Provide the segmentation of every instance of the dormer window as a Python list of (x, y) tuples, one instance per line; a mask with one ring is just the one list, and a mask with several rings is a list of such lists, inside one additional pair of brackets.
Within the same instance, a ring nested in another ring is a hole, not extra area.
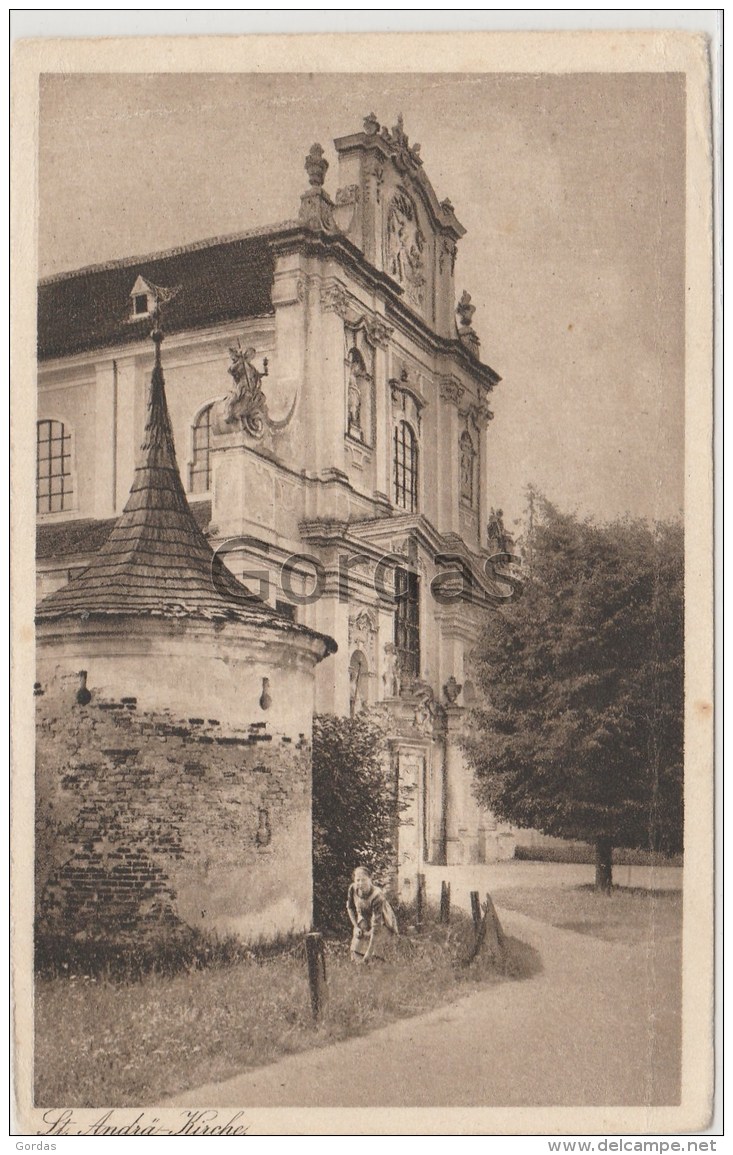
[(155, 288), (139, 275), (130, 293), (131, 303), (131, 319), (136, 320), (140, 318), (149, 316), (155, 310), (156, 296)]

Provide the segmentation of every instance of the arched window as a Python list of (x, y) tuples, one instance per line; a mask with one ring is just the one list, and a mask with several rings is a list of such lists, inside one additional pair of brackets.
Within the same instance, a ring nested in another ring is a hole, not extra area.
[(66, 425), (58, 420), (44, 419), (37, 421), (37, 513), (50, 513), (61, 512), (71, 507), (73, 495), (73, 480), (71, 466), (71, 434)]
[(417, 439), (411, 426), (405, 421), (400, 421), (394, 431), (394, 493), (396, 505), (410, 512), (416, 512), (418, 504), (418, 452)]
[(459, 445), (460, 451), (460, 470), (461, 500), (472, 506), (474, 502), (474, 463), (475, 451), (472, 438), (467, 430), (461, 434)]
[(189, 471), (189, 490), (192, 494), (208, 492), (211, 488), (211, 462), (210, 458), (211, 444), (211, 417), (212, 405), (210, 404), (199, 413), (192, 427), (192, 458)]

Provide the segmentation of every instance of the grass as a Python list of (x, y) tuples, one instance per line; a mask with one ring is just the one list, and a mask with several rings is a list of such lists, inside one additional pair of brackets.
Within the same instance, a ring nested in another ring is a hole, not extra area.
[(420, 935), (406, 935), (395, 941), (386, 961), (365, 967), (350, 962), (347, 942), (327, 941), (328, 1008), (317, 1027), (311, 1017), (303, 941), (270, 955), (250, 952), (235, 960), (216, 957), (213, 965), (192, 967), (183, 974), (147, 973), (132, 981), (101, 974), (40, 975), (36, 982), (35, 1102), (39, 1106), (91, 1107), (154, 1104), (177, 1092), (219, 1080), (286, 1055), (363, 1034), (396, 1019), (427, 1011), (481, 985), (528, 977), (539, 969), (538, 954), (525, 944), (509, 938), (506, 966), (497, 968), (484, 955), (469, 966), (463, 965), (473, 938), (471, 920), (456, 911), (449, 929), (430, 921)]
[(596, 937), (608, 941), (642, 945), (648, 942), (651, 934), (658, 940), (682, 936), (682, 891), (621, 887), (614, 887), (610, 894), (603, 894), (588, 886), (543, 888), (517, 887), (498, 888), (491, 894), (496, 904), (527, 915), (556, 927)]

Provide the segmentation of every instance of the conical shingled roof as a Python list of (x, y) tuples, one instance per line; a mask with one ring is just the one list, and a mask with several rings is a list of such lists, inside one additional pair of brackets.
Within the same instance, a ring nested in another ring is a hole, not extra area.
[(156, 349), (155, 363), (151, 378), (144, 439), (128, 501), (108, 539), (85, 570), (41, 602), (35, 619), (40, 623), (62, 618), (147, 617), (245, 622), (289, 633), (302, 633), (321, 638), (328, 654), (336, 649), (334, 640), (283, 618), (236, 579), (212, 549), (194, 519), (183, 488), (177, 464), (160, 357), (161, 331), (157, 328), (152, 334)]

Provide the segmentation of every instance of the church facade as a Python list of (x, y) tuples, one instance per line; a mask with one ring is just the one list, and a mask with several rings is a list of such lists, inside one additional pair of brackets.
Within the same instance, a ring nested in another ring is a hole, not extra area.
[(329, 183), (323, 148), (314, 144), (305, 158), (307, 181), (296, 218), (270, 227), (50, 277), (40, 283), (37, 503), (39, 596), (59, 591), (105, 544), (126, 499), (145, 408), (152, 358), (149, 336), (154, 313), (161, 312), (166, 334), (166, 387), (178, 462), (191, 511), (214, 551), (238, 579), (292, 623), (335, 639), (339, 649), (315, 670), (316, 710), (344, 715), (374, 708), (386, 720), (393, 769), (406, 805), (399, 837), (399, 879), (406, 895), (425, 866), (487, 861), (513, 854), (514, 835), (477, 806), (459, 740), (472, 697), (470, 653), (489, 614), (518, 588), (500, 518), (493, 513), (490, 475), (490, 395), (501, 379), (482, 357), (469, 293), (455, 288), (455, 255), (465, 231), (448, 200), (438, 201), (416, 145), (411, 145), (401, 122), (387, 130), (370, 114), (359, 132), (337, 139), (338, 180)]

